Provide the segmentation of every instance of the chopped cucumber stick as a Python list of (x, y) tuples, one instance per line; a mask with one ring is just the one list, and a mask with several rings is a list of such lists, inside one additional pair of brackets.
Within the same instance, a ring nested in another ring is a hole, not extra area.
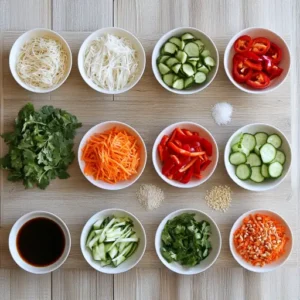
[(283, 165), (278, 162), (274, 162), (269, 165), (269, 169), (268, 169), (270, 177), (275, 178), (277, 178), (281, 176), (283, 171)]
[(198, 45), (193, 42), (190, 42), (185, 45), (184, 51), (188, 56), (189, 57), (199, 57), (200, 53)]
[(246, 163), (247, 159), (246, 155), (244, 153), (238, 152), (234, 152), (236, 153), (232, 153), (229, 158), (230, 163), (234, 165), (239, 165), (245, 163)]
[(246, 164), (241, 164), (237, 166), (236, 171), (236, 176), (241, 180), (246, 180), (250, 178), (251, 176), (251, 168)]
[(263, 177), (268, 178), (270, 177), (268, 169), (269, 168), (268, 165), (264, 164), (261, 166), (261, 173)]
[(281, 146), (282, 142), (281, 138), (278, 135), (274, 134), (272, 135), (270, 135), (267, 140), (267, 143), (271, 144), (277, 149)]
[(278, 162), (283, 165), (284, 164), (286, 159), (285, 155), (282, 151), (278, 150), (277, 149), (276, 155), (273, 161), (271, 162)]
[(184, 80), (182, 79), (178, 79), (175, 81), (174, 82), (172, 86), (174, 89), (182, 90), (184, 87)]
[(159, 71), (161, 74), (162, 75), (166, 74), (170, 72), (170, 68), (166, 65), (162, 63), (159, 63), (158, 66)]
[(172, 86), (175, 75), (171, 73), (163, 75), (163, 80), (167, 85), (171, 87)]
[(263, 132), (259, 132), (255, 134), (256, 144), (257, 146), (261, 146), (267, 143), (268, 135), (268, 134)]
[(249, 154), (253, 149), (254, 151), (255, 145), (256, 147), (256, 142), (255, 137), (251, 134), (246, 133), (244, 134), (243, 134), (241, 142), (241, 146), (249, 151)]
[(261, 166), (262, 162), (261, 163), (261, 159), (257, 154), (253, 153), (250, 153), (248, 157), (247, 158), (247, 164), (251, 166), (249, 167), (254, 167)]
[(261, 171), (261, 167), (252, 167), (251, 170), (252, 171), (250, 179), (253, 181), (257, 183), (259, 183), (263, 182), (265, 178), (262, 174)]
[(261, 158), (264, 164), (265, 163), (269, 163), (273, 161), (276, 156), (276, 150), (274, 146), (270, 144), (267, 143), (260, 148), (260, 152)]
[(197, 72), (194, 77), (196, 83), (199, 83), (197, 84), (203, 83), (206, 79), (207, 78), (205, 73), (201, 72)]

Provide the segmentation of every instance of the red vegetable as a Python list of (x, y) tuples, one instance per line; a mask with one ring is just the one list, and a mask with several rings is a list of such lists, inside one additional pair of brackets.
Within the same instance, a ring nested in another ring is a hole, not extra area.
[(256, 62), (252, 61), (249, 59), (245, 59), (244, 64), (249, 67), (253, 70), (261, 71), (263, 69), (262, 64), (262, 63), (258, 61)]
[(270, 44), (270, 48), (269, 49), (266, 53), (267, 56), (271, 58), (274, 64), (279, 64), (282, 58), (282, 52), (281, 48), (274, 43), (271, 42)]
[(246, 35), (240, 37), (235, 41), (234, 46), (234, 48), (236, 52), (244, 52), (248, 50), (251, 46), (252, 44), (252, 40), (250, 36)]
[(191, 179), (193, 175), (193, 164), (188, 170), (180, 181), (180, 182), (185, 184), (189, 182)]
[(262, 89), (267, 87), (270, 83), (270, 78), (263, 72), (254, 72), (251, 76), (246, 82), (246, 84), (256, 89)]
[(267, 38), (261, 37), (253, 39), (252, 44), (252, 50), (255, 54), (262, 55), (267, 53), (270, 48), (270, 42)]
[(170, 148), (174, 150), (175, 153), (176, 151), (176, 153), (181, 155), (186, 156), (194, 157), (204, 155), (205, 153), (204, 151), (200, 152), (193, 152), (187, 151), (181, 148), (180, 148), (173, 143), (171, 142), (168, 143), (168, 144)]
[(242, 83), (249, 79), (252, 74), (252, 70), (249, 66), (245, 65), (244, 60), (239, 60), (235, 59), (233, 63), (233, 76), (236, 81), (240, 83)]
[(213, 150), (212, 144), (206, 139), (205, 138), (201, 138), (201, 143), (202, 147), (208, 156), (212, 156)]
[(205, 169), (209, 166), (212, 161), (210, 160), (205, 161), (201, 166), (200, 169), (201, 171), (205, 171)]
[(166, 135), (164, 135), (160, 143), (161, 146), (164, 147), (165, 147), (169, 139), (170, 138)]

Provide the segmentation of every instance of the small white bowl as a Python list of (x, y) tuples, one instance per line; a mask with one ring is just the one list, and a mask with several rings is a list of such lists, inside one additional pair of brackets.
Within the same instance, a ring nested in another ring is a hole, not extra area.
[[(285, 135), (277, 128), (268, 124), (258, 123), (249, 124), (239, 129), (231, 136), (226, 145), (224, 153), (224, 161), (227, 172), (233, 181), (241, 187), (248, 190), (260, 192), (269, 190), (274, 188), (280, 184), (284, 180), (287, 175), (291, 165), (292, 156), (291, 149), (290, 145)], [(229, 162), (229, 157), (231, 152), (231, 148), (235, 140), (240, 133), (247, 133), (254, 134), (258, 132), (264, 132), (268, 134), (276, 134), (281, 137), (282, 141), (282, 146), (279, 148), (285, 153), (286, 159), (282, 175), (276, 179), (269, 179), (264, 181), (260, 183), (256, 183), (250, 180), (245, 181), (241, 180), (236, 176), (235, 171), (236, 167)]]
[[(209, 268), (214, 264), (217, 259), (219, 255), (221, 250), (222, 240), (219, 228), (212, 218), (203, 212), (199, 210), (195, 209), (181, 209), (171, 213), (164, 218), (159, 225), (156, 232), (155, 239), (155, 249), (158, 256), (162, 263), (170, 270), (179, 274), (186, 275), (192, 275), (197, 274), (203, 272)], [(195, 221), (206, 221), (210, 223), (211, 229), (211, 234), (210, 239), (212, 247), (211, 251), (207, 257), (197, 265), (192, 267), (187, 267), (180, 264), (176, 262), (168, 263), (162, 255), (160, 250), (162, 246), (161, 235), (164, 228), (168, 220), (172, 219), (177, 216), (184, 213), (188, 213), (195, 214)]]
[[(192, 188), (200, 185), (207, 181), (211, 177), (215, 170), (218, 162), (219, 155), (217, 143), (212, 135), (207, 129), (200, 125), (196, 123), (190, 122), (179, 122), (171, 125), (162, 130), (162, 131), (155, 140), (152, 151), (152, 159), (154, 167), (159, 176), (166, 182), (171, 185), (175, 187), (182, 188)], [(199, 133), (200, 137), (206, 138), (212, 144), (213, 148), (213, 155), (209, 158), (213, 161), (207, 168), (206, 170), (202, 172), (203, 178), (201, 179), (192, 178), (189, 182), (185, 184), (174, 180), (171, 180), (162, 174), (162, 164), (160, 160), (157, 148), (161, 140), (164, 135), (168, 135), (170, 136), (174, 129), (178, 128), (185, 129)]]
[[(197, 93), (203, 90), (211, 84), (215, 77), (218, 71), (219, 65), (219, 54), (217, 48), (215, 44), (210, 37), (201, 31), (196, 28), (190, 27), (180, 27), (172, 30), (163, 35), (156, 44), (153, 50), (152, 55), (152, 69), (155, 76), (158, 82), (166, 89), (174, 93), (179, 94), (185, 95)], [(157, 63), (157, 59), (160, 55), (161, 46), (162, 47), (172, 36), (179, 37), (185, 33), (191, 33), (197, 38), (201, 39), (205, 45), (206, 49), (208, 49), (211, 53), (212, 58), (215, 60), (216, 64), (208, 75), (206, 81), (202, 84), (194, 84), (189, 88), (184, 90), (180, 90), (174, 89), (170, 87), (164, 83), (158, 69)]]
[[(288, 259), (291, 253), (293, 245), (293, 238), (291, 229), (286, 221), (278, 214), (273, 211), (269, 210), (261, 209), (257, 209), (246, 212), (237, 219), (233, 225), (229, 235), (229, 244), (231, 252), (234, 258), (241, 266), (250, 271), (260, 273), (264, 273), (272, 271), (283, 265)], [(285, 226), (287, 237), (290, 239), (286, 245), (285, 253), (277, 260), (273, 262), (262, 267), (258, 266), (254, 266), (243, 259), (240, 255), (236, 250), (233, 240), (234, 234), (237, 229), (243, 224), (243, 219), (251, 214), (263, 214), (271, 217), (275, 219)]]
[[(18, 219), (12, 227), (9, 236), (9, 249), (12, 257), (17, 264), (23, 269), (28, 272), (35, 274), (44, 274), (52, 272), (60, 267), (66, 260), (69, 254), (71, 247), (71, 238), (69, 230), (67, 226), (62, 219), (55, 215), (49, 212), (43, 211), (34, 211), (24, 215)], [(45, 218), (49, 219), (53, 221), (59, 225), (63, 232), (65, 237), (65, 247), (63, 252), (59, 259), (55, 262), (49, 266), (41, 267), (34, 266), (26, 262), (20, 255), (17, 248), (17, 236), (19, 231), (24, 224), (31, 220), (37, 218)]]
[[(109, 121), (100, 123), (91, 128), (83, 137), (79, 145), (78, 152), (78, 162), (83, 175), (94, 185), (100, 188), (108, 190), (119, 190), (128, 187), (134, 183), (140, 177), (144, 170), (146, 164), (147, 158), (147, 152), (145, 144), (142, 138), (138, 132), (132, 127), (127, 124), (121, 122), (115, 121)], [(106, 182), (99, 180), (95, 180), (92, 176), (88, 176), (84, 174), (85, 162), (81, 158), (83, 148), (91, 136), (97, 133), (101, 133), (115, 127), (119, 129), (126, 130), (130, 134), (136, 138), (139, 146), (141, 150), (140, 155), (140, 163), (136, 174), (132, 176), (128, 180), (119, 182), (115, 184), (110, 184)]]
[[(108, 274), (117, 274), (125, 272), (133, 268), (140, 261), (144, 254), (146, 247), (147, 240), (145, 231), (140, 221), (132, 214), (127, 211), (120, 209), (113, 208), (109, 209), (103, 210), (93, 215), (87, 222), (83, 228), (80, 239), (80, 245), (82, 253), (85, 259), (91, 267), (100, 272)], [(112, 215), (119, 217), (129, 217), (133, 222), (134, 230), (139, 238), (139, 243), (137, 248), (133, 254), (126, 260), (117, 267), (110, 266), (106, 266), (102, 267), (99, 262), (93, 260), (92, 255), (90, 251), (86, 246), (86, 241), (93, 224), (98, 220)]]
[[(38, 28), (28, 31), (23, 34), (16, 40), (11, 49), (9, 57), (9, 66), (12, 74), (14, 78), (20, 86), (29, 91), (37, 93), (46, 93), (51, 92), (55, 90), (61, 86), (66, 80), (71, 72), (72, 64), (72, 54), (69, 46), (65, 39), (60, 35), (56, 32), (48, 29), (42, 28)], [(56, 85), (50, 88), (43, 88), (33, 87), (26, 84), (19, 76), (16, 70), (16, 66), (20, 52), (24, 44), (34, 38), (39, 37), (44, 37), (46, 36), (52, 38), (61, 43), (67, 55), (68, 59), (66, 71), (62, 80)]]
[[(251, 27), (252, 28), (247, 28), (241, 31), (232, 38), (229, 42), (225, 50), (224, 57), (224, 67), (227, 75), (231, 82), (239, 89), (245, 92), (253, 94), (262, 94), (270, 92), (274, 90), (280, 86), (285, 80), (289, 72), (291, 59), (290, 51), (285, 41), (279, 35), (274, 32), (270, 30), (265, 28), (261, 28)], [(255, 89), (245, 84), (242, 84), (235, 81), (232, 75), (232, 62), (235, 51), (233, 46), (235, 41), (242, 35), (248, 35), (252, 38), (263, 37), (268, 38), (272, 42), (278, 45), (282, 50), (282, 60), (279, 64), (279, 67), (283, 68), (283, 72), (280, 76), (273, 79), (268, 87), (264, 89)]]
[[(78, 65), (79, 71), (84, 81), (92, 88), (98, 92), (109, 94), (118, 94), (123, 93), (128, 91), (132, 88), (138, 83), (142, 76), (144, 72), (146, 64), (146, 57), (144, 49), (138, 38), (128, 31), (121, 28), (115, 27), (109, 27), (107, 28), (103, 28), (96, 31), (89, 35), (82, 44), (79, 51), (78, 56)], [(84, 59), (85, 53), (88, 47), (92, 41), (106, 34), (109, 34), (128, 39), (131, 43), (133, 47), (137, 52), (138, 63), (139, 63), (138, 71), (134, 80), (133, 80), (122, 89), (114, 91), (109, 90), (101, 88), (92, 81), (86, 74), (84, 67)]]

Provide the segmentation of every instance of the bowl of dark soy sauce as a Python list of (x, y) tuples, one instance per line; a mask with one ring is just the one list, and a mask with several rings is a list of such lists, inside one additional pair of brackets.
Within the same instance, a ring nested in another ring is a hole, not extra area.
[(9, 246), (10, 252), (14, 260), (20, 267), (26, 271), (37, 274), (43, 274), (51, 272), (60, 267), (66, 260), (69, 254), (71, 246), (71, 240), (70, 233), (65, 223), (57, 216), (51, 213), (43, 211), (35, 211), (27, 214), (18, 219), (11, 229), (9, 237)]

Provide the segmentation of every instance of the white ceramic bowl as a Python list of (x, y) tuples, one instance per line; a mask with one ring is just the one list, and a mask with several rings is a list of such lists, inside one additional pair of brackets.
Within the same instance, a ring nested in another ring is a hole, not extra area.
[[(247, 212), (242, 215), (235, 221), (230, 232), (229, 239), (229, 244), (231, 252), (236, 261), (243, 267), (248, 270), (253, 272), (262, 273), (269, 272), (274, 270), (283, 265), (288, 259), (291, 253), (293, 245), (293, 238), (291, 229), (286, 221), (278, 214), (270, 210), (260, 209), (256, 209)], [(233, 240), (234, 234), (237, 229), (243, 224), (243, 219), (251, 214), (263, 214), (271, 217), (278, 221), (285, 226), (286, 230), (286, 234), (289, 239), (288, 243), (286, 244), (285, 253), (277, 260), (273, 262), (262, 267), (258, 266), (254, 266), (243, 259), (240, 255), (236, 250)]]
[[(226, 145), (224, 153), (224, 161), (227, 172), (233, 181), (237, 184), (243, 188), (251, 191), (255, 191), (259, 192), (269, 190), (274, 188), (280, 184), (285, 178), (290, 168), (291, 164), (292, 157), (290, 144), (284, 134), (277, 128), (273, 126), (266, 124), (258, 123), (247, 125), (239, 129), (231, 136)], [(258, 132), (264, 132), (268, 134), (276, 134), (281, 137), (282, 141), (282, 146), (279, 148), (286, 154), (286, 161), (284, 165), (284, 169), (282, 174), (279, 178), (275, 179), (270, 179), (266, 180), (261, 183), (256, 183), (250, 180), (245, 181), (241, 180), (235, 175), (235, 171), (236, 167), (229, 162), (229, 156), (231, 152), (231, 148), (239, 134), (243, 133), (247, 133), (254, 134)]]
[[(285, 41), (279, 35), (274, 32), (270, 30), (265, 28), (261, 28), (251, 27), (252, 28), (247, 28), (241, 31), (232, 38), (229, 42), (225, 50), (224, 57), (224, 67), (227, 75), (231, 82), (239, 89), (245, 92), (253, 94), (262, 94), (267, 93), (274, 90), (280, 86), (285, 80), (288, 74), (290, 67), (291, 55), (288, 47)], [(282, 74), (271, 81), (269, 86), (264, 89), (254, 89), (248, 85), (239, 83), (235, 81), (232, 75), (232, 60), (235, 53), (233, 46), (235, 41), (242, 35), (249, 35), (251, 38), (264, 37), (268, 38), (270, 41), (278, 45), (282, 50), (282, 60), (279, 64), (279, 67), (283, 68)]]
[[(18, 219), (12, 227), (9, 236), (9, 249), (12, 257), (17, 264), (23, 269), (28, 272), (36, 274), (44, 274), (49, 273), (57, 269), (64, 263), (68, 256), (71, 248), (71, 238), (69, 230), (67, 226), (62, 219), (55, 215), (49, 212), (43, 211), (34, 211), (24, 215)], [(37, 218), (42, 218), (40, 217), (49, 219), (53, 221), (60, 226), (64, 234), (65, 238), (65, 247), (63, 252), (59, 259), (51, 265), (43, 267), (37, 267), (30, 264), (25, 261), (20, 255), (17, 248), (17, 237), (18, 233), (22, 226), (30, 220)]]
[[(37, 93), (46, 93), (54, 91), (58, 88), (65, 82), (69, 75), (72, 67), (72, 54), (69, 46), (65, 39), (60, 35), (58, 33), (48, 29), (42, 28), (37, 28), (32, 30), (28, 31), (23, 34), (16, 40), (11, 49), (9, 57), (9, 66), (12, 74), (17, 83), (21, 86), (29, 91)], [(62, 80), (56, 85), (50, 88), (39, 88), (30, 86), (25, 83), (19, 76), (16, 71), (16, 66), (18, 59), (19, 54), (24, 44), (34, 38), (39, 37), (44, 37), (46, 36), (52, 38), (61, 43), (66, 53), (68, 58), (66, 71)]]
[[(100, 123), (91, 128), (83, 137), (79, 145), (78, 152), (78, 162), (81, 170), (84, 176), (94, 185), (100, 188), (108, 190), (117, 190), (122, 189), (128, 187), (134, 183), (140, 177), (144, 170), (146, 164), (147, 158), (147, 152), (145, 144), (142, 138), (136, 130), (132, 127), (124, 123), (116, 121), (108, 121), (106, 122)], [(84, 174), (85, 162), (81, 158), (82, 150), (89, 138), (93, 135), (97, 133), (101, 133), (110, 129), (114, 127), (125, 130), (130, 134), (136, 138), (139, 146), (141, 150), (140, 153), (140, 163), (136, 174), (132, 176), (128, 180), (119, 182), (115, 184), (110, 184), (100, 180), (95, 180), (92, 176), (88, 176)]]
[[(164, 218), (159, 225), (156, 232), (155, 239), (155, 249), (158, 256), (162, 263), (170, 270), (179, 274), (188, 275), (192, 275), (200, 273), (206, 270), (214, 264), (217, 259), (219, 255), (221, 250), (222, 240), (219, 228), (212, 218), (203, 212), (199, 210), (195, 209), (181, 209), (171, 213)], [(190, 213), (195, 214), (196, 221), (206, 221), (210, 223), (211, 229), (211, 235), (210, 240), (212, 247), (211, 251), (207, 257), (197, 265), (192, 267), (187, 267), (180, 264), (176, 262), (168, 263), (162, 255), (160, 250), (162, 246), (161, 235), (164, 228), (168, 220), (172, 219), (177, 216), (184, 213)]]
[[(180, 188), (192, 188), (200, 185), (208, 180), (214, 172), (216, 168), (218, 161), (219, 155), (217, 143), (212, 135), (207, 129), (200, 125), (196, 123), (190, 122), (179, 122), (171, 125), (163, 129), (156, 139), (153, 146), (152, 153), (152, 159), (154, 167), (159, 176), (166, 182), (171, 185)], [(168, 135), (170, 136), (173, 131), (177, 127), (188, 130), (198, 132), (201, 137), (205, 138), (210, 141), (213, 147), (213, 155), (209, 158), (213, 161), (207, 168), (206, 170), (201, 173), (203, 175), (201, 179), (192, 178), (187, 184), (181, 183), (175, 180), (171, 180), (162, 174), (162, 166), (157, 149), (159, 144), (161, 140), (164, 135)]]
[[(179, 94), (185, 95), (197, 93), (203, 90), (210, 85), (210, 84), (214, 79), (218, 71), (219, 65), (219, 54), (216, 46), (212, 39), (203, 32), (196, 28), (190, 27), (180, 27), (172, 30), (163, 35), (156, 44), (153, 50), (152, 55), (152, 69), (155, 76), (158, 82), (166, 89), (174, 93)], [(211, 56), (215, 59), (216, 65), (208, 75), (207, 79), (204, 83), (200, 84), (194, 84), (189, 88), (185, 90), (180, 90), (174, 89), (170, 87), (164, 83), (158, 69), (157, 63), (157, 59), (160, 55), (161, 46), (162, 47), (172, 36), (179, 37), (185, 33), (191, 33), (197, 38), (201, 39), (205, 45), (206, 49), (207, 49), (211, 52)]]
[[(78, 65), (79, 71), (81, 75), (84, 80), (90, 87), (99, 92), (107, 94), (118, 94), (126, 92), (132, 88), (138, 83), (142, 76), (144, 72), (146, 64), (146, 57), (144, 49), (138, 38), (128, 31), (121, 28), (113, 27), (109, 27), (107, 28), (103, 28), (96, 31), (87, 37), (81, 46), (78, 55)], [(101, 88), (92, 81), (86, 74), (84, 67), (84, 59), (85, 53), (91, 42), (96, 39), (106, 34), (109, 34), (128, 39), (137, 53), (138, 62), (139, 64), (138, 71), (134, 80), (133, 80), (122, 89), (116, 91), (112, 91), (105, 89)]]
[[(88, 264), (96, 270), (103, 273), (112, 274), (117, 274), (125, 272), (132, 268), (140, 261), (144, 254), (146, 247), (147, 240), (145, 231), (140, 221), (132, 214), (125, 210), (112, 208), (113, 209), (109, 209), (103, 210), (93, 215), (87, 222), (83, 228), (80, 239), (80, 245), (82, 253)], [(90, 251), (86, 246), (86, 241), (93, 224), (98, 220), (112, 215), (119, 217), (129, 217), (133, 221), (134, 229), (136, 233), (139, 238), (139, 243), (137, 248), (133, 254), (125, 261), (116, 267), (109, 266), (101, 267), (100, 263), (93, 260), (92, 255)]]

